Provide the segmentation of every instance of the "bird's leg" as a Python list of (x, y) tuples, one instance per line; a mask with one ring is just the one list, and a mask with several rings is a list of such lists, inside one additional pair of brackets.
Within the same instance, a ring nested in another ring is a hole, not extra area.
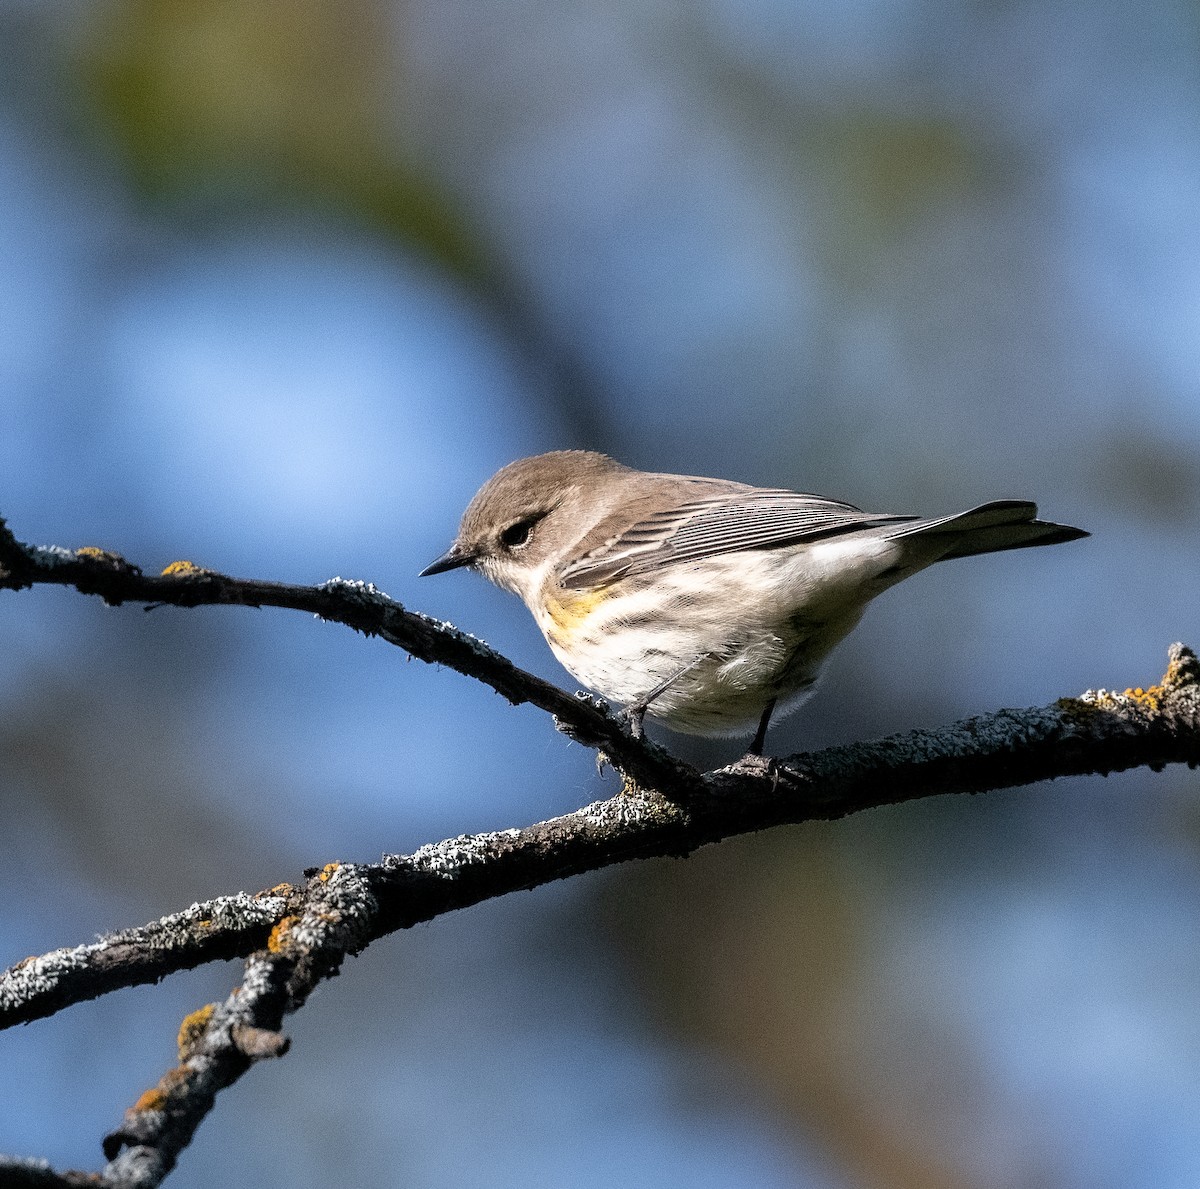
[(624, 713), (630, 733), (636, 739), (644, 738), (643, 721), (651, 703), (679, 679), (712, 654), (703, 652), (679, 670), (655, 686), (641, 699), (625, 708)]
[(624, 714), (629, 732), (632, 737), (639, 740), (644, 738), (643, 722), (648, 706), (647, 702), (643, 701), (625, 708)]
[(772, 698), (765, 706), (759, 725), (747, 755), (762, 757), (765, 746), (765, 740), (769, 722), (778, 699)]

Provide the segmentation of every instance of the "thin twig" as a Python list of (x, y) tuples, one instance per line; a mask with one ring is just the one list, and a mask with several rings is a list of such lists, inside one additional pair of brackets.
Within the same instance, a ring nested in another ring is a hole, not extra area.
[(580, 743), (602, 751), (611, 764), (639, 784), (658, 789), (668, 795), (684, 795), (697, 776), (696, 770), (646, 739), (632, 737), (622, 722), (595, 699), (574, 696), (523, 670), (482, 641), (446, 623), (407, 609), (370, 583), (334, 578), (314, 587), (236, 578), (183, 561), (173, 562), (155, 577), (115, 553), (91, 547), (76, 550), (28, 545), (18, 541), (0, 517), (0, 588), (17, 590), (39, 584), (65, 585), (102, 598), (111, 605), (133, 602), (189, 608), (204, 605), (234, 605), (302, 610), (396, 645), (422, 661), (444, 665), (483, 682), (514, 704), (530, 703), (552, 714), (559, 729)]

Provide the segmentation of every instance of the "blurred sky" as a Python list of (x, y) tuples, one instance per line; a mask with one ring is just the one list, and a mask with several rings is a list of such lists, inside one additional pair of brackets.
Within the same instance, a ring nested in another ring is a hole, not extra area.
[[(944, 513), (997, 497), (1035, 498), (1046, 516), (1091, 529), (1088, 542), (943, 566), (887, 594), (833, 659), (821, 692), (770, 740), (780, 753), (1158, 677), (1172, 639), (1200, 644), (1195, 594), (1200, 568), (1200, 21), (1189, 3), (740, 0), (368, 4), (367, 0), (5, 0), (0, 12), (0, 512), (23, 541), (112, 548), (147, 568), (176, 560), (295, 583), (357, 577), (488, 640), (520, 664), (569, 686), (519, 603), (465, 573), (419, 582), (477, 485), (513, 457), (568, 445), (603, 449), (634, 465), (798, 487), (884, 510)], [(736, 841), (690, 859), (621, 869), (457, 915), (374, 946), (292, 1022), (293, 1051), (221, 1097), (171, 1184), (536, 1186), (1193, 1187), (1200, 1178), (1200, 855), (1195, 773), (1167, 771), (928, 803)], [(280, 611), (116, 609), (45, 588), (0, 596), (0, 965), (235, 889), (265, 887), (333, 858), (368, 860), (455, 833), (526, 824), (615, 791), (540, 714), (341, 629)], [(177, 1020), (238, 980), (235, 963), (125, 992), (0, 1037), (0, 1150), (94, 1169), (101, 1137), (172, 1061)], [(706, 766), (734, 759), (736, 744), (667, 740)]]

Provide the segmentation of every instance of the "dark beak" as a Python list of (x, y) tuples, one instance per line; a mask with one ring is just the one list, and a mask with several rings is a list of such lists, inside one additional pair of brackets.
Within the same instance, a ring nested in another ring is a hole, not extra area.
[(419, 576), (423, 577), (438, 574), (468, 565), (475, 559), (472, 555), (460, 552), (456, 546), (452, 546), (449, 550), (420, 572)]

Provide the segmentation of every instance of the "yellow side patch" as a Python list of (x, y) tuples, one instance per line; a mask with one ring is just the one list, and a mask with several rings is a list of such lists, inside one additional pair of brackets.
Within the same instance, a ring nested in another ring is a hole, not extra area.
[(544, 607), (554, 627), (560, 632), (570, 634), (600, 606), (608, 600), (609, 596), (606, 588), (597, 588), (586, 591), (557, 592), (545, 594)]

